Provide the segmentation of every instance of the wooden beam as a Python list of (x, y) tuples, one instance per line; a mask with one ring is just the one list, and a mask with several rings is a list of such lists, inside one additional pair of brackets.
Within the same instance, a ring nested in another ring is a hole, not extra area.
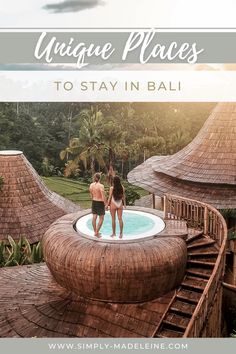
[(155, 195), (156, 194), (152, 193), (152, 199), (153, 209), (155, 209)]

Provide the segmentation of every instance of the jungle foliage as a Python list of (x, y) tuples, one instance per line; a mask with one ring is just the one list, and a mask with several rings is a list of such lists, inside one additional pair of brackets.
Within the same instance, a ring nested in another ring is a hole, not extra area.
[(11, 266), (31, 264), (35, 263), (39, 263), (43, 261), (43, 255), (41, 241), (36, 244), (30, 245), (26, 237), (22, 236), (18, 241), (14, 240), (11, 236), (8, 236), (8, 243), (1, 241), (0, 244), (0, 267), (4, 267)]
[(38, 172), (45, 176), (59, 176), (63, 175), (78, 178), (85, 178), (96, 170), (107, 173), (111, 167), (124, 178), (131, 169), (153, 155), (166, 155), (175, 153), (189, 143), (196, 135), (214, 106), (214, 103), (85, 103), (0, 103), (0, 150), (9, 149), (17, 149), (22, 150)]

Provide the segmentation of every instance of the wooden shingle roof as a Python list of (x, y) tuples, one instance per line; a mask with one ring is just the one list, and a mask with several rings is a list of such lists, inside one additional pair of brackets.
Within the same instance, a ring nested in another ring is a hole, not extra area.
[(7, 240), (7, 236), (11, 235), (14, 239), (18, 239), (22, 235), (26, 236), (31, 243), (37, 242), (41, 237), (52, 222), (61, 216), (70, 212), (74, 212), (81, 209), (79, 206), (53, 192), (48, 189), (30, 163), (20, 151), (0, 151), (0, 174), (3, 178), (4, 183), (0, 195), (0, 240)]
[(172, 193), (186, 197), (199, 200), (214, 205), (217, 209), (228, 208), (236, 208), (236, 103), (219, 103), (212, 112), (202, 128), (194, 140), (183, 149), (175, 154), (170, 156), (160, 156), (152, 157), (129, 173), (128, 178), (129, 182), (142, 187), (151, 192), (161, 196), (166, 193)]

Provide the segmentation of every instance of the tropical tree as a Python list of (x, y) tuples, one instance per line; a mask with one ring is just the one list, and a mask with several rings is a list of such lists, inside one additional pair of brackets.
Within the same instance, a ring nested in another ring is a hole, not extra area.
[(121, 160), (121, 171), (120, 171), (122, 178), (125, 178), (124, 172), (124, 168), (125, 162), (127, 162), (130, 156), (130, 151), (129, 146), (128, 146), (123, 142), (119, 144), (118, 143), (115, 149), (115, 153), (117, 157), (117, 158)]
[(121, 124), (118, 123), (114, 117), (110, 116), (105, 118), (101, 132), (101, 138), (104, 143), (105, 148), (105, 152), (107, 152), (108, 156), (105, 156), (107, 161), (106, 166), (106, 170), (108, 179), (111, 183), (111, 179), (114, 174), (114, 166), (116, 158), (116, 148), (122, 139), (122, 135), (123, 133), (122, 129)]
[(103, 120), (103, 116), (102, 112), (98, 108), (98, 106), (91, 106), (90, 109), (83, 110), (80, 115), (83, 117), (83, 122), (80, 131), (79, 136), (79, 140), (81, 144), (84, 148), (80, 155), (80, 159), (83, 161), (85, 169), (87, 169), (88, 161), (90, 161), (90, 169), (92, 174), (96, 173), (95, 172), (96, 162), (98, 163), (99, 169), (105, 167), (105, 162), (103, 156), (105, 149), (105, 144), (102, 142), (101, 135)]
[(191, 139), (188, 132), (184, 132), (181, 130), (179, 130), (174, 133), (168, 136), (167, 140), (168, 152), (172, 154), (180, 150), (188, 144), (191, 140)]
[(143, 161), (144, 161), (151, 156), (156, 154), (160, 154), (164, 152), (165, 148), (165, 140), (161, 137), (157, 136), (153, 137), (147, 136), (143, 136), (145, 137), (140, 138), (135, 141), (135, 144), (139, 147), (139, 151), (142, 153), (143, 157)]
[[(53, 174), (61, 170), (66, 162), (65, 174), (71, 175), (84, 172), (85, 168), (92, 172), (96, 170), (103, 169), (106, 173), (110, 170), (120, 170), (124, 176), (134, 166), (150, 156), (158, 154), (171, 154), (181, 149), (191, 141), (196, 135), (216, 103), (172, 103), (144, 102), (124, 103), (119, 102), (94, 104), (77, 102), (71, 103), (39, 103), (0, 103), (0, 149), (21, 149), (39, 173), (46, 174)], [(62, 161), (59, 157), (59, 152), (67, 150)]]
[[(69, 176), (79, 168), (79, 162), (82, 161), (86, 171), (87, 167), (90, 163), (90, 169), (92, 176), (95, 172), (96, 166), (96, 162), (98, 165), (98, 169), (105, 167), (104, 154), (105, 148), (105, 144), (101, 140), (102, 119), (103, 117), (102, 112), (96, 107), (91, 106), (90, 109), (86, 109), (81, 111), (80, 115), (83, 120), (79, 134), (79, 138), (71, 138), (69, 145), (66, 149), (61, 151), (60, 155), (61, 159), (65, 159), (67, 157), (67, 162), (65, 170), (65, 175)], [(73, 159), (69, 160), (68, 155), (72, 155)]]
[[(79, 166), (80, 157), (81, 149), (80, 145), (79, 140), (78, 138), (72, 138), (69, 142), (69, 146), (60, 152), (60, 156), (61, 160), (62, 160), (66, 159), (66, 163), (64, 171), (64, 175), (67, 177), (71, 176), (73, 174), (78, 170)], [(72, 159), (69, 159), (69, 157), (70, 154)]]

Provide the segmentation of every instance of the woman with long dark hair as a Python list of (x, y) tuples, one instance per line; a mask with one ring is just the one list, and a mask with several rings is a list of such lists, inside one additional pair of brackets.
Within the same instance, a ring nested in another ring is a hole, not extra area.
[(123, 236), (123, 221), (122, 217), (123, 211), (123, 207), (126, 207), (125, 198), (125, 190), (121, 183), (120, 179), (118, 176), (114, 176), (113, 180), (113, 184), (110, 188), (108, 202), (107, 206), (110, 206), (110, 212), (112, 220), (112, 233), (111, 237), (115, 237), (116, 235), (116, 212), (118, 217), (120, 229), (120, 236), (118, 237), (122, 238)]

